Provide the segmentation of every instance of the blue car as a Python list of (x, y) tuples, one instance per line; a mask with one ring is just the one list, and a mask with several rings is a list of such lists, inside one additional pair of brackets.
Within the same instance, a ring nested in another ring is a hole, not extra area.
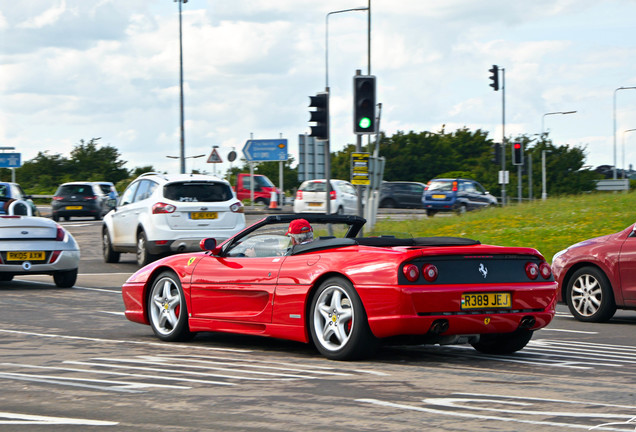
[(0, 182), (0, 214), (6, 214), (12, 201), (19, 200), (27, 202), (31, 209), (33, 216), (40, 216), (38, 209), (32, 201), (30, 195), (26, 195), (18, 183)]
[(497, 199), (487, 191), (481, 184), (474, 180), (458, 178), (437, 178), (428, 182), (421, 200), (429, 218), (439, 212), (454, 212), (459, 215), (469, 211), (497, 205)]

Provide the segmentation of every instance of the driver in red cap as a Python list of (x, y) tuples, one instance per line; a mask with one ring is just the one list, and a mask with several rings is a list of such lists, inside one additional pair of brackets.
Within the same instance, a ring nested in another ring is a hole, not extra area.
[(291, 221), (288, 229), (287, 234), (291, 239), (292, 245), (304, 244), (309, 243), (313, 240), (313, 229), (307, 220), (303, 219), (296, 219)]

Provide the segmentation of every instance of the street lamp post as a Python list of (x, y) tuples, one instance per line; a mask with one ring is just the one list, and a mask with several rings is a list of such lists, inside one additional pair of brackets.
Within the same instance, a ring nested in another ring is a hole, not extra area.
[[(542, 200), (547, 200), (546, 183), (546, 150), (542, 150), (542, 197), (541, 195)], [(576, 113), (577, 111), (574, 110), (572, 111), (551, 112), (543, 114), (542, 118), (541, 129), (541, 136), (543, 140), (543, 135), (545, 131), (544, 125), (545, 117), (549, 115), (564, 115)]]
[(613, 156), (614, 154), (613, 179), (616, 180), (617, 178), (616, 166), (617, 164), (617, 151), (616, 134), (617, 130), (616, 119), (616, 95), (619, 90), (632, 89), (636, 89), (636, 86), (631, 86), (627, 87), (620, 87), (614, 90), (613, 97)]
[(626, 177), (625, 154), (625, 134), (628, 132), (636, 131), (636, 128), (631, 128), (633, 129), (628, 129), (623, 131), (622, 142), (622, 157), (623, 175), (623, 179), (627, 178)]
[(186, 4), (188, 0), (173, 0), (179, 3), (179, 47), (180, 69), (180, 157), (179, 155), (180, 163), (180, 173), (185, 174), (185, 152), (184, 109), (183, 75), (183, 59), (182, 36), (182, 3)]

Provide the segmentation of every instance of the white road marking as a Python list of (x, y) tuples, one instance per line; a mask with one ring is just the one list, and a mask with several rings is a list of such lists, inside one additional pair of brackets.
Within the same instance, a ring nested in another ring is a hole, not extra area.
[(34, 415), (5, 412), (0, 412), (0, 425), (68, 425), (103, 426), (114, 426), (120, 424), (117, 422), (103, 421), (83, 419)]
[(586, 334), (590, 334), (594, 335), (595, 334), (599, 334), (599, 332), (585, 331), (572, 330), (564, 329), (542, 328), (544, 329), (540, 329), (540, 331), (547, 331), (562, 332), (573, 333)]

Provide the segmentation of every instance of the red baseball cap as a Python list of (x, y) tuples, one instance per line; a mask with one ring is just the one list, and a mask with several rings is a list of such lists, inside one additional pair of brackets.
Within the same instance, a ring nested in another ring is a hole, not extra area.
[(296, 219), (291, 222), (287, 231), (286, 235), (293, 234), (300, 234), (314, 231), (308, 221), (304, 219)]

